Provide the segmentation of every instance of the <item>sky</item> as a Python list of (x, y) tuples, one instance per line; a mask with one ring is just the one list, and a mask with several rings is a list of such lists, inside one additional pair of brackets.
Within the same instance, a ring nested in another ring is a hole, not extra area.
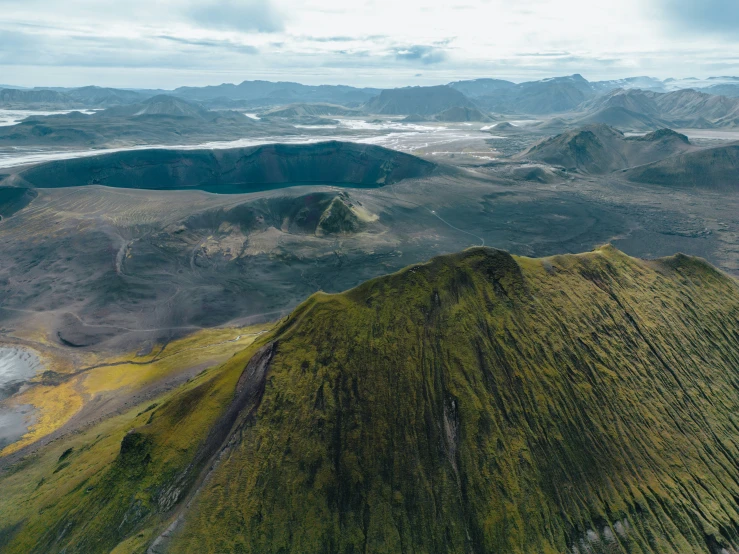
[(447, 0), (442, 3), (425, 0), (128, 0), (0, 0), (0, 85), (31, 86), (81, 86), (90, 84), (131, 88), (172, 88), (183, 85), (200, 86), (255, 79), (296, 81), (307, 84), (344, 84), (379, 87), (438, 84), (462, 79), (488, 77), (522, 81), (576, 73), (595, 80), (644, 75), (681, 78), (739, 74), (739, 0)]

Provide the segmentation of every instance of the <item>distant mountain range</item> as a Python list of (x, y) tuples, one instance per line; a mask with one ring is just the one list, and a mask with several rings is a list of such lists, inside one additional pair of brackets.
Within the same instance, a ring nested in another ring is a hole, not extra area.
[[(90, 86), (76, 88), (46, 87), (27, 88), (0, 84), (0, 108), (44, 106), (62, 109), (108, 107), (138, 102), (162, 94), (176, 96), (213, 107), (236, 108), (275, 106), (293, 103), (331, 103), (355, 107), (365, 104), (382, 93), (384, 89), (367, 87), (361, 88), (343, 85), (305, 85), (294, 82), (275, 82), (256, 80), (233, 84), (199, 87), (180, 87), (170, 91), (147, 89), (132, 90)], [(575, 75), (525, 82), (517, 84), (507, 80), (488, 78), (455, 81), (446, 86), (456, 90), (486, 109), (502, 108), (529, 113), (563, 111), (574, 108), (586, 98), (618, 89), (637, 89), (656, 92), (668, 92), (689, 88), (712, 94), (739, 97), (739, 77), (713, 77), (706, 79), (660, 79), (644, 76), (602, 81), (589, 81), (580, 75)], [(543, 95), (552, 95), (549, 104), (536, 100)], [(437, 87), (406, 87), (405, 89), (424, 89)]]
[(312, 86), (291, 82), (245, 81), (240, 84), (224, 84), (216, 86), (198, 87), (181, 87), (174, 90), (171, 94), (210, 105), (233, 107), (265, 106), (298, 102), (324, 102), (355, 106), (359, 106), (380, 93), (380, 89), (328, 85)]
[[(329, 85), (311, 86), (290, 82), (245, 81), (241, 83), (202, 87), (181, 87), (165, 94), (161, 91), (125, 90), (92, 86), (73, 89), (0, 89), (0, 107), (15, 109), (79, 110), (84, 109), (115, 109), (103, 117), (131, 117), (139, 115), (154, 115), (154, 104), (164, 111), (158, 115), (200, 117), (210, 109), (213, 117), (237, 118), (236, 111), (252, 110), (272, 119), (289, 119), (294, 124), (336, 124), (328, 116), (358, 116), (363, 115), (409, 116), (408, 121), (487, 122), (501, 119), (492, 115), (544, 117), (557, 115), (558, 121), (546, 123), (554, 130), (597, 124), (604, 124), (626, 131), (648, 132), (663, 128), (739, 128), (739, 78), (723, 77), (706, 80), (661, 80), (650, 77), (637, 77), (618, 80), (590, 82), (578, 74), (568, 76), (518, 83), (497, 79), (479, 79), (453, 82), (447, 85), (379, 89)], [(701, 90), (691, 88), (671, 89), (690, 83), (703, 86)], [(164, 98), (179, 100), (182, 113), (178, 113), (173, 100), (162, 103)]]
[[(15, 125), (9, 126), (0, 126), (0, 145), (45, 145), (86, 146), (90, 147), (137, 144), (178, 144), (211, 140), (232, 140), (246, 136), (258, 136), (267, 126), (239, 112), (227, 110), (221, 111), (208, 110), (197, 104), (167, 95), (159, 95), (138, 103), (108, 108), (91, 114), (85, 114), (78, 111), (62, 114), (32, 116)], [(272, 123), (269, 127), (270, 132), (279, 131), (279, 123)]]

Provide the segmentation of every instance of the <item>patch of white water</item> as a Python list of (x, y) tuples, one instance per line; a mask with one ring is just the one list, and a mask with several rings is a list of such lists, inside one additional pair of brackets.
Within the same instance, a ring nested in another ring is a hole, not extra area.
[(16, 391), (20, 384), (34, 377), (41, 366), (41, 362), (37, 355), (30, 351), (22, 348), (14, 347), (0, 347), (0, 400), (6, 398)]
[(94, 110), (58, 110), (54, 111), (24, 110), (0, 109), (0, 126), (10, 126), (19, 123), (28, 117), (37, 116), (44, 116), (64, 114), (70, 113), (74, 111), (80, 111), (86, 114), (90, 114), (94, 113)]
[(0, 347), (0, 450), (19, 439), (26, 433), (34, 418), (33, 408), (27, 405), (13, 406), (5, 405), (2, 401), (14, 394), (22, 384), (35, 376), (42, 366), (41, 362), (37, 355), (26, 349), (15, 347)]
[(311, 134), (311, 130), (327, 130), (317, 126), (312, 128), (304, 126), (305, 134), (282, 136), (267, 136), (255, 138), (245, 138), (229, 141), (214, 141), (188, 145), (146, 145), (88, 150), (72, 149), (56, 149), (52, 147), (20, 147), (0, 148), (0, 169), (58, 160), (62, 160), (92, 156), (116, 152), (158, 148), (189, 150), (196, 149), (216, 149), (239, 148), (277, 143), (288, 144), (306, 144), (334, 140), (373, 144), (411, 153), (426, 148), (452, 144), (461, 141), (478, 140), (494, 138), (504, 138), (482, 133), (475, 127), (456, 127), (452, 126), (408, 124), (395, 121), (369, 122), (361, 120), (340, 119), (340, 128), (352, 130), (351, 134), (338, 133), (334, 134)]

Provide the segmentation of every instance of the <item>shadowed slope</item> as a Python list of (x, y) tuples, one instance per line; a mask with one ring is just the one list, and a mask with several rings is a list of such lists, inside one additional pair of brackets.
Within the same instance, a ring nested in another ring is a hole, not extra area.
[(305, 183), (324, 184), (341, 184), (360, 187), (378, 187), (409, 178), (426, 176), (435, 168), (434, 164), (413, 156), (376, 146), (351, 143), (327, 142), (307, 145), (287, 145), (277, 144), (229, 150), (142, 150), (121, 152), (99, 156), (52, 162), (35, 166), (18, 175), (25, 182), (39, 188), (83, 186), (94, 184), (112, 187), (160, 190), (195, 189), (226, 193), (248, 192), (279, 186)]
[(681, 187), (689, 187), (735, 191), (739, 191), (739, 143), (726, 146), (706, 149), (669, 158), (629, 171), (627, 176), (630, 181)]

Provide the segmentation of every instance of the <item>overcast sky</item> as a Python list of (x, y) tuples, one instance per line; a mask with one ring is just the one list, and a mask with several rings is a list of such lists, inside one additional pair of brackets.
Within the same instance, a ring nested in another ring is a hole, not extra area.
[(739, 74), (739, 0), (448, 0), (442, 4), (427, 0), (118, 0), (0, 0), (0, 84), (26, 86), (74, 86), (91, 84), (125, 87), (171, 88), (182, 85), (203, 85), (259, 79), (381, 87), (441, 83), (464, 78), (495, 77), (519, 81), (578, 72), (590, 80), (650, 74), (659, 78)]

